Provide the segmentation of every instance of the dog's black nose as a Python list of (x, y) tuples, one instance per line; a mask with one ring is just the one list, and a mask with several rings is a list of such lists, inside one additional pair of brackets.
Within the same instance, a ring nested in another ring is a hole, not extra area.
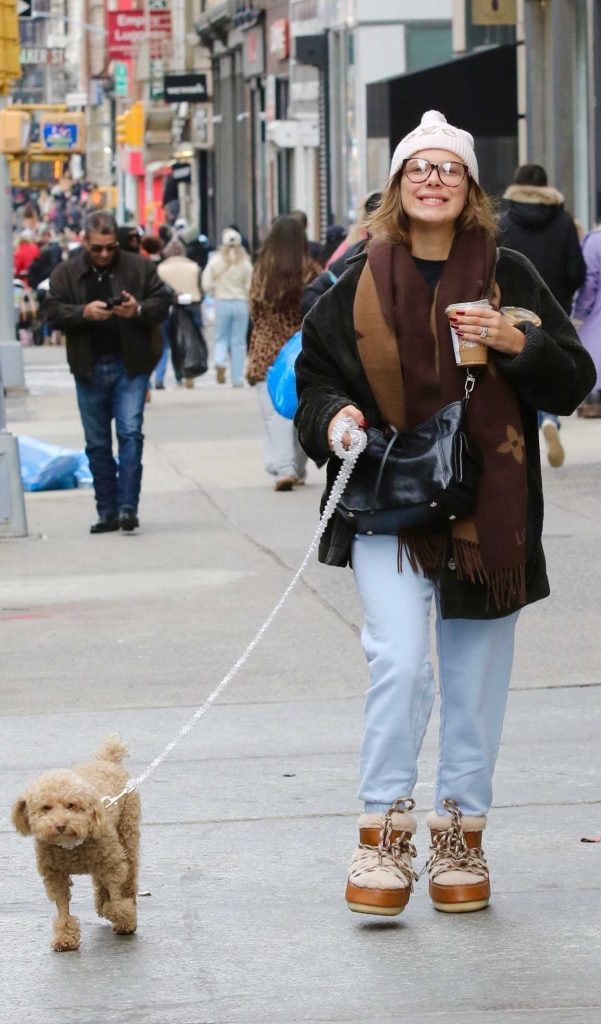
[(64, 824), (60, 824), (62, 825), (57, 825), (56, 828), (57, 832), (62, 833), (66, 831), (66, 825)]

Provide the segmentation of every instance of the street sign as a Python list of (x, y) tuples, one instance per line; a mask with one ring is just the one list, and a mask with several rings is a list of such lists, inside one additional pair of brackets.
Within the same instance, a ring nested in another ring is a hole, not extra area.
[(150, 57), (149, 64), (149, 76), (150, 80), (149, 85), (150, 99), (157, 100), (163, 99), (164, 93), (163, 77), (164, 73), (164, 62), (162, 57)]
[(32, 18), (32, 0), (17, 0), (17, 14), (19, 18)]
[(65, 50), (61, 48), (31, 47), (23, 47), (20, 51), (20, 60), (21, 64), (34, 65), (43, 65), (62, 66), (65, 62)]
[(168, 103), (191, 102), (206, 102), (209, 97), (208, 92), (208, 77), (207, 73), (191, 72), (184, 73), (169, 73), (164, 76), (164, 98)]
[(66, 93), (65, 100), (66, 105), (70, 108), (77, 107), (85, 107), (88, 102), (88, 93), (85, 91), (73, 91)]
[(114, 86), (115, 95), (125, 97), (129, 95), (128, 70), (128, 65), (125, 63), (116, 61), (113, 66)]

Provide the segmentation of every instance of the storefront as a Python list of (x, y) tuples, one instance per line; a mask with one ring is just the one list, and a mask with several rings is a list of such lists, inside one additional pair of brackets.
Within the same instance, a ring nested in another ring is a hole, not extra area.
[(491, 194), (501, 195), (512, 178), (518, 159), (518, 123), (516, 45), (508, 44), (476, 52), (447, 63), (367, 86), (367, 142), (368, 188), (377, 190), (387, 178), (391, 155), (399, 140), (418, 124), (425, 109), (442, 109), (449, 121), (470, 131), (474, 137), (482, 184)]

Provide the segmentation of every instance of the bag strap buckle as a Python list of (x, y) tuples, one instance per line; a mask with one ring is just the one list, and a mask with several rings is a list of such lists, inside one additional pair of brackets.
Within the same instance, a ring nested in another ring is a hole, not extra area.
[(465, 401), (466, 406), (474, 389), (477, 379), (477, 374), (473, 372), (471, 368), (467, 368), (466, 372), (465, 391)]

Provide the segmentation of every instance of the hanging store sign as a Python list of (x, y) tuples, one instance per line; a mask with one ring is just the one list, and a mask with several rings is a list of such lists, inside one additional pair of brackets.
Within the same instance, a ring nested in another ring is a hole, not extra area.
[(107, 46), (109, 58), (120, 60), (131, 59), (136, 53), (141, 43), (149, 42), (159, 47), (165, 41), (171, 39), (171, 11), (167, 9), (149, 9), (148, 12), (142, 11), (107, 11)]
[(516, 0), (472, 0), (471, 11), (471, 21), (473, 25), (515, 25), (517, 19)]
[(164, 76), (164, 100), (169, 103), (190, 102), (206, 102), (209, 98), (208, 74), (199, 72), (169, 73)]
[(263, 27), (264, 26), (260, 25), (245, 31), (243, 41), (243, 73), (245, 78), (263, 74), (265, 70), (265, 53)]
[(192, 179), (192, 169), (190, 163), (184, 162), (176, 162), (171, 167), (171, 173), (174, 180), (178, 183), (191, 183)]
[(269, 53), (278, 60), (285, 60), (289, 58), (290, 54), (290, 37), (289, 22), (287, 18), (281, 18), (274, 21), (269, 28)]

